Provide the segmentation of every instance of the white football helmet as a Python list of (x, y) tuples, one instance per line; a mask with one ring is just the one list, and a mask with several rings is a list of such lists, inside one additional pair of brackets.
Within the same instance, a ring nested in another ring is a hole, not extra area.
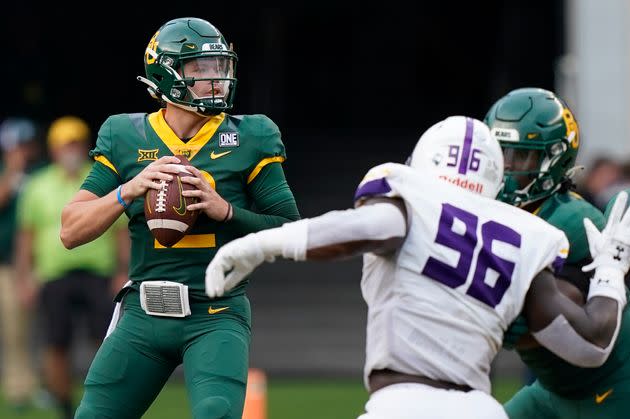
[(420, 138), (411, 156), (409, 165), (424, 172), (428, 171), (438, 177), (472, 192), (494, 199), (502, 187), (504, 166), (503, 154), (497, 140), (491, 136), (489, 129), (483, 122), (469, 117), (461, 116), (451, 116), (429, 128)]

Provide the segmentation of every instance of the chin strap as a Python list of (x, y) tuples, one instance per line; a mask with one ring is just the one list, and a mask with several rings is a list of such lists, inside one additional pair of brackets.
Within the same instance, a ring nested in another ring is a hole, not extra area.
[[(580, 165), (581, 166), (575, 166), (567, 170), (565, 174), (565, 179), (561, 182), (550, 192), (548, 196), (552, 195), (560, 190), (570, 190), (572, 186), (574, 186), (573, 178), (581, 171), (585, 169), (585, 167)], [(530, 203), (546, 198), (544, 197), (532, 199), (525, 201), (524, 200), (515, 202), (515, 206), (522, 208)], [(525, 196), (529, 190), (534, 184), (536, 179), (522, 189), (514, 192)], [(523, 199), (518, 197), (517, 197), (517, 199)]]

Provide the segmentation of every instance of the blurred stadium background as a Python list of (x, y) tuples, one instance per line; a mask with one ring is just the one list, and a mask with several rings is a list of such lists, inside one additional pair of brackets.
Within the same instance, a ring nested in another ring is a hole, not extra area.
[[(54, 118), (71, 113), (86, 119), (95, 132), (109, 114), (152, 111), (157, 107), (134, 76), (143, 74), (142, 58), (147, 41), (160, 25), (171, 18), (189, 15), (209, 19), (234, 45), (239, 56), (236, 113), (266, 113), (280, 126), (289, 157), (284, 166), (303, 218), (351, 205), (354, 188), (368, 168), (383, 161), (404, 161), (421, 133), (433, 123), (451, 114), (463, 114), (482, 119), (489, 106), (506, 92), (517, 87), (536, 86), (557, 91), (573, 108), (581, 125), (582, 143), (579, 162), (587, 167), (579, 185), (586, 189), (594, 162), (609, 158), (617, 171), (613, 177), (587, 195), (602, 202), (628, 180), (630, 89), (630, 6), (626, 0), (561, 0), (461, 2), (424, 2), (421, 6), (343, 4), (325, 0), (309, 5), (276, 7), (230, 3), (195, 3), (194, 7), (104, 6), (88, 14), (54, 4), (38, 7), (25, 1), (5, 4), (1, 15), (3, 100), (0, 104), (0, 118), (23, 116), (34, 118), (44, 130)], [(256, 271), (249, 289), (253, 312), (252, 366), (263, 369), (269, 376), (269, 418), (350, 417), (359, 413), (367, 397), (362, 385), (365, 308), (359, 289), (361, 262), (356, 260), (339, 263), (275, 264)], [(496, 395), (504, 401), (517, 389), (526, 375), (516, 355), (502, 351), (493, 372)], [(179, 370), (145, 418), (186, 417), (188, 412)], [(75, 351), (76, 382), (80, 383), (91, 356), (80, 344)], [(21, 417), (47, 417), (45, 412), (30, 412)], [(0, 417), (11, 417), (12, 412), (0, 410)]]

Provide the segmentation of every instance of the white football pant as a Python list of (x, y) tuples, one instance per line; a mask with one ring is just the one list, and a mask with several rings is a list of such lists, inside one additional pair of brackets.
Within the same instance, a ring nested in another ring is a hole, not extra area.
[(373, 393), (370, 397), (365, 407), (366, 412), (357, 419), (419, 419), (423, 418), (432, 419), (509, 419), (502, 406), (496, 400), (486, 393), (479, 391), (461, 392), (463, 391), (438, 389), (427, 385), (415, 383), (401, 383), (387, 386)]

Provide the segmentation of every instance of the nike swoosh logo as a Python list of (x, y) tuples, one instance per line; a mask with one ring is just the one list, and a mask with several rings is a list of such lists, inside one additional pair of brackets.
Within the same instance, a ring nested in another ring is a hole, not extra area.
[(197, 46), (193, 45), (186, 44), (185, 46), (191, 49), (195, 49), (196, 47)]
[(182, 217), (186, 212), (186, 202), (185, 197), (182, 196), (183, 189), (180, 178), (178, 176), (177, 178), (178, 182), (179, 194), (180, 204), (179, 202), (179, 207), (174, 207), (173, 205), (173, 210)]
[(213, 160), (224, 156), (232, 152), (232, 150), (231, 150), (220, 153), (214, 153), (216, 152), (212, 151), (210, 156)]
[(613, 391), (612, 387), (611, 389), (610, 389), (601, 395), (597, 394), (595, 396), (595, 400), (597, 404), (601, 404)]
[(214, 309), (210, 306), (208, 309), (208, 313), (211, 314), (215, 314), (223, 311), (228, 309), (230, 307), (223, 307), (215, 309)]

